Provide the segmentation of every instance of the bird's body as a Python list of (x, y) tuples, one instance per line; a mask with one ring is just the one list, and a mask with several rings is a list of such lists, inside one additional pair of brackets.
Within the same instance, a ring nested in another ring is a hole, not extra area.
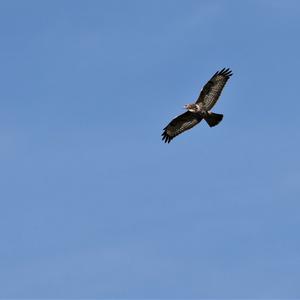
[(167, 144), (176, 136), (187, 130), (192, 128), (204, 119), (208, 124), (211, 127), (215, 126), (220, 123), (223, 118), (223, 115), (214, 113), (210, 111), (217, 101), (227, 81), (232, 74), (232, 70), (223, 68), (221, 71), (216, 72), (212, 77), (205, 85), (200, 93), (199, 97), (195, 103), (184, 105), (187, 111), (173, 119), (164, 129), (162, 136), (162, 138)]

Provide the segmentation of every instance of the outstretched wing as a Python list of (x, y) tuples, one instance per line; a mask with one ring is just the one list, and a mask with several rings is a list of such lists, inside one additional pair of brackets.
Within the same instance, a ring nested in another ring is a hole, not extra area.
[(199, 114), (188, 111), (180, 115), (175, 118), (164, 128), (164, 132), (162, 134), (162, 138), (165, 142), (166, 143), (170, 143), (171, 140), (176, 136), (189, 129), (190, 129), (196, 125), (201, 121), (203, 117)]
[(203, 103), (204, 108), (205, 110), (209, 110), (214, 106), (218, 99), (228, 79), (233, 75), (232, 71), (228, 68), (227, 69), (223, 68), (222, 70), (215, 73), (210, 80), (206, 83), (201, 92), (196, 102), (197, 103)]

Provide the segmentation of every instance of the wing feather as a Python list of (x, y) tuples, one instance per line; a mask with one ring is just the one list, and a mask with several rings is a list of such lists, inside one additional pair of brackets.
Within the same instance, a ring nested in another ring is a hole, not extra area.
[(203, 103), (204, 108), (205, 110), (209, 110), (214, 106), (218, 99), (228, 79), (233, 75), (232, 71), (228, 68), (223, 68), (222, 70), (215, 73), (212, 77), (205, 85), (200, 93), (200, 94), (196, 102), (197, 103)]
[(202, 119), (203, 117), (199, 114), (188, 111), (180, 115), (175, 118), (164, 128), (164, 132), (162, 134), (162, 138), (165, 142), (166, 143), (170, 143), (171, 140), (176, 136), (193, 127), (199, 123)]

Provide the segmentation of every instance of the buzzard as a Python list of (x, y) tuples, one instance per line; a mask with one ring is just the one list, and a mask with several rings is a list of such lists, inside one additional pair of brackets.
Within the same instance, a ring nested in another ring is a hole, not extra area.
[(217, 101), (228, 79), (233, 75), (232, 71), (228, 68), (224, 68), (221, 70), (216, 72), (211, 78), (205, 85), (202, 90), (196, 102), (191, 104), (187, 104), (183, 107), (188, 110), (187, 111), (173, 119), (163, 130), (162, 136), (162, 140), (166, 143), (170, 143), (173, 138), (185, 131), (190, 129), (196, 125), (203, 119), (207, 122), (210, 127), (215, 126), (220, 123), (223, 118), (223, 114), (217, 114), (210, 111)]

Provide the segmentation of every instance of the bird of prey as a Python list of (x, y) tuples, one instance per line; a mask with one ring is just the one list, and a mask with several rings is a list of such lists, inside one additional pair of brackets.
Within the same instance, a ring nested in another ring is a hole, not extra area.
[(203, 119), (207, 122), (210, 127), (215, 126), (220, 123), (223, 118), (223, 114), (217, 114), (210, 111), (217, 101), (228, 79), (233, 75), (232, 71), (228, 68), (224, 68), (221, 70), (216, 72), (207, 83), (206, 83), (201, 91), (199, 96), (195, 103), (190, 104), (186, 104), (184, 107), (187, 111), (173, 119), (163, 130), (162, 136), (162, 140), (166, 143), (170, 143), (173, 138), (185, 131), (190, 129), (196, 125)]

